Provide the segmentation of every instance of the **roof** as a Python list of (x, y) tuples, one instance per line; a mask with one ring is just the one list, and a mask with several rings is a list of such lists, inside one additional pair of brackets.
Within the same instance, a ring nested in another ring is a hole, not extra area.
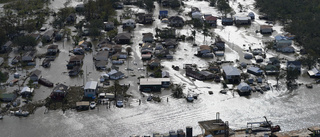
[(203, 129), (209, 132), (214, 131), (221, 130), (225, 129), (225, 123), (220, 119), (214, 119), (216, 120), (201, 121), (198, 122), (199, 126)]
[(95, 66), (98, 67), (105, 67), (107, 65), (107, 61), (103, 60), (99, 60), (101, 61), (95, 61)]
[(217, 17), (211, 16), (207, 16), (206, 15), (205, 20), (210, 21), (216, 21), (217, 19)]
[(272, 29), (272, 26), (268, 25), (262, 25), (261, 24), (260, 29)]
[(109, 76), (113, 76), (118, 77), (124, 75), (122, 72), (118, 71), (117, 72)]
[(47, 47), (49, 48), (46, 49), (57, 49), (58, 47), (58, 45), (55, 45), (53, 44)]
[(70, 61), (80, 61), (85, 57), (82, 55), (73, 55), (75, 56), (71, 56), (69, 60)]
[(84, 89), (96, 89), (98, 83), (95, 81), (88, 81), (86, 84)]
[(178, 16), (172, 16), (168, 19), (171, 20), (179, 20), (184, 21), (182, 17)]
[(123, 20), (122, 23), (126, 23), (131, 22), (135, 23), (135, 20), (131, 19), (126, 19), (128, 20)]
[(263, 72), (260, 68), (256, 67), (250, 67), (246, 70), (248, 70), (259, 73), (259, 72)]
[(251, 87), (246, 83), (243, 82), (241, 83), (237, 86), (237, 89), (241, 89), (243, 87)]
[(26, 87), (22, 87), (24, 88), (19, 92), (22, 93), (33, 93), (34, 89), (33, 88), (29, 88), (27, 85)]
[(251, 20), (251, 18), (249, 17), (241, 17), (237, 16), (233, 18), (236, 20)]
[(170, 82), (170, 78), (140, 78), (140, 85), (162, 85), (162, 82)]
[(69, 87), (63, 84), (61, 84), (57, 85), (55, 88), (54, 86), (53, 92), (66, 92), (68, 88)]
[(23, 56), (28, 56), (33, 57), (34, 56), (36, 52), (34, 51), (30, 51), (26, 52)]
[(211, 50), (211, 48), (207, 45), (202, 45), (198, 48), (200, 48), (200, 50)]
[(301, 66), (301, 62), (299, 61), (288, 61), (287, 64), (287, 66), (291, 66), (292, 65), (297, 66)]
[(208, 71), (200, 71), (199, 73), (205, 76), (208, 76), (214, 74)]
[(89, 106), (89, 101), (82, 101), (80, 102), (76, 102), (76, 106)]
[(8, 99), (8, 98), (12, 99), (16, 98), (16, 94), (12, 93), (2, 93), (1, 95), (0, 93), (0, 98), (3, 99)]
[(120, 33), (114, 38), (117, 39), (131, 39), (131, 34), (129, 33)]
[(240, 75), (240, 73), (238, 69), (234, 67), (230, 66), (223, 66), (222, 68), (226, 75)]
[(176, 45), (177, 43), (175, 39), (166, 39), (165, 41), (165, 45)]
[(43, 35), (43, 36), (47, 35), (48, 36), (52, 36), (54, 34), (54, 30), (50, 29), (52, 30), (47, 30)]
[(109, 56), (109, 51), (98, 51), (96, 55), (94, 57), (95, 60), (103, 60), (107, 61)]
[(32, 70), (31, 75), (33, 75), (40, 76), (41, 72), (41, 71), (37, 69), (33, 71)]

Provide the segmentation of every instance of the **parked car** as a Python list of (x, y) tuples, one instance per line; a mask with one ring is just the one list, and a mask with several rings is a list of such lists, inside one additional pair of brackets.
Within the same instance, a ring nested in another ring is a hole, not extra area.
[(194, 101), (194, 97), (190, 94), (188, 94), (186, 98), (187, 101), (189, 102), (193, 102)]

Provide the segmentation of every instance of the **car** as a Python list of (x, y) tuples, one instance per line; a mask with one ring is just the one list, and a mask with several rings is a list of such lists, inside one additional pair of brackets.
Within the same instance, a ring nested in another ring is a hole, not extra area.
[(96, 107), (96, 103), (95, 102), (91, 102), (90, 104), (90, 108), (93, 109)]
[(40, 31), (44, 31), (48, 29), (46, 27), (42, 27), (41, 26)]
[(132, 71), (134, 70), (130, 68), (125, 68), (125, 70)]
[(138, 70), (145, 71), (145, 68), (138, 68)]
[(116, 104), (116, 107), (120, 107), (119, 108), (123, 107), (123, 101), (122, 100), (118, 100)]

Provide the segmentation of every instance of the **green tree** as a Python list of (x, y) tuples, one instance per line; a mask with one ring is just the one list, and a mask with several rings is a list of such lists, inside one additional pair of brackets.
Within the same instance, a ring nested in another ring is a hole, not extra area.
[(23, 49), (27, 46), (31, 46), (33, 47), (37, 45), (37, 41), (32, 36), (24, 35), (25, 36), (20, 36), (14, 39), (13, 42), (14, 44), (19, 46)]
[(109, 32), (108, 30), (107, 35), (111, 41), (118, 33), (119, 32), (115, 29), (110, 31)]
[(229, 5), (228, 1), (224, 0), (218, 0), (217, 5), (218, 11), (220, 11), (224, 16), (228, 16), (226, 15), (232, 11), (232, 9)]

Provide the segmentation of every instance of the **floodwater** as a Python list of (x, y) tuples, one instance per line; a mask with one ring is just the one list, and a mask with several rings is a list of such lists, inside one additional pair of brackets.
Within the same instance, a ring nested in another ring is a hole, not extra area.
[[(194, 135), (201, 133), (198, 121), (215, 119), (216, 112), (220, 112), (220, 118), (225, 121), (229, 121), (229, 125), (233, 128), (245, 128), (247, 122), (262, 121), (264, 115), (275, 124), (281, 125), (281, 129), (285, 131), (308, 127), (315, 125), (319, 125), (320, 121), (319, 114), (320, 114), (319, 85), (314, 85), (313, 89), (308, 89), (304, 86), (299, 87), (297, 90), (289, 91), (284, 88), (284, 81), (280, 81), (281, 86), (279, 90), (273, 89), (263, 94), (259, 93), (254, 93), (249, 97), (239, 97), (237, 93), (228, 92), (226, 95), (218, 93), (222, 88), (221, 84), (210, 82), (194, 81), (190, 78), (185, 76), (184, 70), (176, 71), (171, 68), (172, 65), (178, 65), (181, 69), (184, 63), (195, 63), (201, 68), (206, 68), (208, 60), (201, 59), (193, 55), (197, 52), (197, 47), (193, 47), (190, 42), (181, 42), (175, 52), (173, 60), (163, 60), (161, 63), (170, 74), (173, 83), (178, 84), (185, 84), (184, 93), (199, 93), (199, 98), (192, 103), (187, 103), (185, 99), (175, 99), (170, 96), (170, 91), (165, 90), (159, 95), (162, 99), (161, 103), (147, 102), (145, 97), (138, 91), (137, 78), (140, 75), (146, 75), (146, 71), (138, 71), (138, 68), (144, 68), (143, 64), (140, 60), (141, 56), (140, 50), (138, 44), (142, 42), (142, 37), (141, 33), (148, 32), (155, 32), (154, 27), (156, 26), (160, 28), (166, 27), (166, 24), (162, 24), (157, 18), (158, 10), (164, 8), (155, 3), (156, 8), (154, 14), (156, 21), (151, 25), (144, 26), (139, 23), (133, 33), (132, 55), (126, 63), (120, 66), (120, 70), (130, 77), (126, 79), (120, 80), (120, 84), (130, 84), (129, 94), (134, 96), (126, 103), (124, 108), (117, 108), (113, 106), (109, 109), (102, 105), (93, 110), (81, 112), (70, 110), (64, 113), (60, 110), (54, 111), (44, 114), (46, 108), (40, 108), (33, 114), (28, 117), (19, 118), (12, 116), (4, 116), (4, 119), (0, 121), (0, 127), (1, 136), (28, 136), (96, 136), (119, 137), (129, 136), (134, 134), (139, 135), (151, 134), (155, 132), (164, 133), (170, 130), (185, 129), (186, 126), (193, 126)], [(92, 59), (95, 51), (86, 54), (82, 69), (86, 75), (72, 78), (67, 75), (66, 65), (69, 58), (69, 50), (73, 47), (71, 41), (66, 40), (57, 43), (61, 52), (54, 62), (53, 60), (50, 68), (43, 68), (38, 64), (41, 64), (41, 60), (37, 59), (37, 65), (34, 69), (17, 71), (22, 74), (37, 69), (42, 70), (42, 76), (50, 80), (55, 83), (63, 83), (71, 86), (76, 85), (83, 85), (84, 80), (98, 80), (101, 72), (95, 70)], [(238, 37), (231, 37), (231, 43), (228, 43), (225, 60), (234, 60), (238, 59), (242, 61), (251, 62), (243, 59), (243, 43), (239, 43), (232, 41)], [(52, 89), (40, 85), (40, 88), (35, 90), (35, 94), (32, 100), (41, 100), (47, 98)], [(210, 37), (205, 38), (208, 41), (203, 41), (203, 36), (200, 31), (196, 33), (197, 44), (210, 43)], [(306, 69), (297, 82), (306, 83), (314, 81), (305, 75)], [(185, 26), (183, 29), (177, 30), (180, 34), (191, 35), (190, 26)], [(249, 37), (253, 39), (261, 38), (257, 34), (251, 33), (245, 33), (244, 37)], [(131, 76), (123, 69), (127, 67), (132, 68), (137, 76)], [(52, 7), (56, 8), (63, 7), (62, 1), (55, 0)], [(47, 47), (37, 47), (38, 54), (45, 53)], [(274, 77), (268, 77), (268, 82), (273, 85), (277, 82)], [(186, 5), (188, 10), (195, 2), (190, 0)], [(79, 1), (71, 1), (69, 4), (74, 6)], [(174, 15), (178, 13), (169, 9), (169, 14)], [(8, 92), (18, 87), (7, 87)], [(220, 35), (224, 35), (218, 31), (219, 27), (214, 31)], [(205, 5), (201, 10), (209, 11)], [(214, 95), (209, 95), (207, 91), (213, 91)], [(139, 105), (138, 99), (142, 99), (142, 104)], [(235, 26), (229, 26), (225, 29), (231, 29)], [(253, 22), (253, 27), (259, 25)], [(270, 39), (273, 37), (265, 37), (265, 39)], [(271, 52), (267, 55), (277, 54)], [(122, 12), (118, 10), (118, 15)], [(288, 58), (293, 56), (283, 56)], [(133, 62), (138, 62), (135, 66)], [(244, 31), (243, 28), (238, 31)], [(229, 40), (226, 36), (224, 39)]]

